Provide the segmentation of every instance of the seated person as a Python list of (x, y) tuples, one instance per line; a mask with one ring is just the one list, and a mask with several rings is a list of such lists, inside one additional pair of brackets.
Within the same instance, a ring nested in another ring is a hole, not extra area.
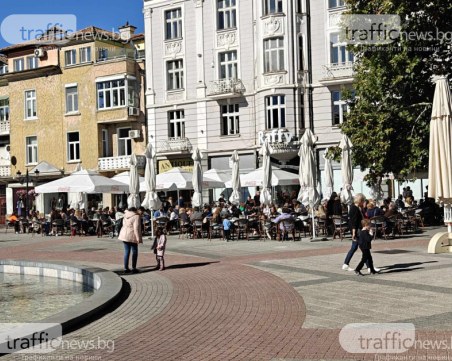
[(282, 212), (282, 213), (273, 220), (271, 221), (274, 223), (279, 224), (280, 232), (281, 230), (283, 234), (285, 230), (285, 229), (283, 220), (284, 221), (287, 220), (294, 220), (294, 217), (292, 216), (289, 208), (283, 207)]
[(371, 218), (379, 216), (382, 216), (383, 214), (382, 210), (378, 207), (376, 207), (374, 202), (373, 201), (369, 201), (367, 205), (366, 219), (367, 218)]
[(20, 224), (19, 219), (14, 211), (9, 218), (8, 217), (8, 221), (14, 226), (14, 228), (17, 235), (20, 231)]

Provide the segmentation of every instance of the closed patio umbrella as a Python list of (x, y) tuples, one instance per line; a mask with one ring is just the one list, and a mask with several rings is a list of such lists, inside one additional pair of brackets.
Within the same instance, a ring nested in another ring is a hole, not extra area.
[(342, 190), (340, 196), (342, 203), (349, 205), (353, 204), (353, 197), (352, 193), (353, 187), (352, 188), (353, 178), (353, 169), (351, 157), (351, 153), (353, 146), (349, 138), (344, 134), (339, 145), (342, 150), (341, 168), (342, 178)]
[(151, 234), (152, 238), (154, 235), (153, 214), (153, 210), (160, 209), (161, 202), (156, 191), (156, 153), (151, 143), (149, 143), (145, 151), (146, 162), (145, 175), (145, 183), (146, 193), (144, 201), (142, 202), (142, 206), (146, 208), (151, 210)]
[(240, 187), (241, 189), (240, 174), (239, 163), (240, 159), (237, 150), (235, 150), (230, 158), (233, 165), (232, 168), (232, 193), (229, 199), (229, 200), (232, 204), (239, 205), (240, 203)]
[(334, 175), (332, 166), (332, 162), (331, 158), (327, 155), (328, 151), (328, 149), (326, 149), (323, 155), (323, 157), (325, 161), (324, 167), (325, 171), (325, 191), (324, 198), (325, 198), (329, 199), (331, 196), (334, 189)]
[(268, 139), (266, 139), (262, 147), (261, 152), (263, 159), (263, 175), (262, 186), (263, 188), (260, 194), (260, 200), (261, 204), (268, 206), (271, 204), (272, 200), (271, 192), (272, 180), (272, 168), (270, 156), (270, 151), (268, 141)]
[(203, 179), (201, 162), (202, 158), (201, 154), (198, 148), (196, 148), (193, 154), (192, 158), (194, 162), (193, 171), (193, 181), (192, 179), (194, 192), (192, 199), (193, 206), (197, 207), (201, 207), (203, 203), (202, 194), (202, 189)]
[(139, 185), (139, 180), (137, 164), (137, 159), (135, 154), (132, 154), (130, 161), (130, 171), (129, 169), (130, 174), (129, 185), (129, 195), (127, 200), (128, 208), (134, 207), (137, 208), (140, 206), (139, 191), (140, 183)]
[(313, 238), (315, 238), (314, 208), (318, 203), (320, 199), (317, 189), (317, 173), (314, 155), (314, 147), (317, 141), (315, 136), (310, 129), (307, 128), (300, 142), (301, 143), (299, 152), (300, 162), (299, 172), (300, 184), (300, 191), (297, 199), (304, 205), (310, 207), (312, 215)]
[[(75, 209), (79, 209), (77, 210), (84, 209), (87, 205), (87, 194), (84, 192), (71, 192), (69, 193), (68, 194), (68, 199), (69, 207)], [(82, 168), (81, 163), (78, 163), (74, 172), (78, 172), (78, 171), (82, 170)]]
[(452, 150), (452, 100), (449, 83), (447, 78), (443, 77), (437, 80), (435, 89), (430, 127), (429, 162), (429, 178), (428, 196), (435, 199), (438, 203), (443, 203), (444, 207), (444, 220), (448, 227), (448, 232), (452, 234)]

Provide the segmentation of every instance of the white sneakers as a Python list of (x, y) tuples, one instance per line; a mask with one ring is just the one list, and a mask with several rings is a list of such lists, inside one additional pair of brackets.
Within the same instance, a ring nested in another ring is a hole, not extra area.
[(342, 266), (342, 270), (353, 271), (354, 271), (354, 269), (350, 267), (348, 266), (350, 265), (345, 264)]
[[(380, 272), (380, 269), (376, 267), (374, 267), (375, 272)], [(372, 269), (368, 268), (368, 274), (371, 274), (371, 270)]]

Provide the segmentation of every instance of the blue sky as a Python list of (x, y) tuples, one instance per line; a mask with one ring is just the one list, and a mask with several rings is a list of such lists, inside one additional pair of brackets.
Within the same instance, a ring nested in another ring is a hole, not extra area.
[[(144, 32), (142, 11), (143, 5), (143, 0), (80, 0), (72, 1), (62, 0), (58, 1), (52, 0), (1, 0), (0, 11), (0, 22), (10, 15), (17, 14), (71, 14), (76, 16), (77, 24), (77, 29), (79, 29), (92, 25), (109, 30), (116, 29), (127, 21), (137, 27), (137, 32)], [(11, 45), (5, 41), (0, 31), (0, 48)]]

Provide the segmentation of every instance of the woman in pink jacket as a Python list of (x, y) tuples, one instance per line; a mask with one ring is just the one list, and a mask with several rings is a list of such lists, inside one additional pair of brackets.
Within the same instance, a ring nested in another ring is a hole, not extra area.
[(132, 272), (137, 273), (138, 271), (136, 267), (137, 265), (138, 253), (138, 244), (143, 243), (142, 239), (141, 224), (140, 216), (137, 212), (137, 210), (134, 206), (125, 211), (123, 221), (123, 225), (119, 234), (118, 239), (124, 242), (124, 247), (125, 252), (124, 257), (124, 265), (125, 273), (131, 272), (129, 268), (129, 261), (130, 251), (132, 251)]

